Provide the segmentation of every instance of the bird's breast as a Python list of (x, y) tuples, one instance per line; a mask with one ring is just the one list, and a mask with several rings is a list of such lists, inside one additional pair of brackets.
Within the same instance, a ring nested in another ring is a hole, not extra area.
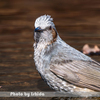
[(34, 59), (36, 67), (40, 74), (44, 74), (47, 70), (49, 70), (50, 56), (49, 56), (45, 54), (46, 50), (45, 46), (43, 45), (38, 45), (37, 48), (34, 49)]

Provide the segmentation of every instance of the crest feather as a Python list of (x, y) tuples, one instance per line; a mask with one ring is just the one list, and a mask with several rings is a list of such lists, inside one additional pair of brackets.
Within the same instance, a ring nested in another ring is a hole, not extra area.
[(50, 26), (55, 27), (54, 23), (53, 22), (53, 17), (52, 19), (50, 15), (44, 15), (39, 17), (38, 17), (35, 22), (35, 28), (40, 27), (43, 29), (45, 29), (45, 28)]

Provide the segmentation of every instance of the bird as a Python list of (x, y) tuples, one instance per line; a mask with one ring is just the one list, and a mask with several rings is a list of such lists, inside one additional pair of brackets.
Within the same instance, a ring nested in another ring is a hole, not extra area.
[(34, 27), (34, 45), (33, 43), (34, 51), (34, 60), (36, 68), (43, 79), (50, 87), (56, 91), (73, 93), (74, 92), (100, 92), (100, 63), (94, 60), (90, 57), (84, 54), (76, 49), (72, 47), (61, 39), (59, 33), (58, 33), (54, 23), (53, 20), (50, 15), (42, 15), (35, 20)]

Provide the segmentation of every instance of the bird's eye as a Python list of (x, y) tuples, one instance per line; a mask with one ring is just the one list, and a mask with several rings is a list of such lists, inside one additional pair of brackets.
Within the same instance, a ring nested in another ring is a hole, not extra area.
[(49, 30), (51, 30), (51, 26), (50, 25)]

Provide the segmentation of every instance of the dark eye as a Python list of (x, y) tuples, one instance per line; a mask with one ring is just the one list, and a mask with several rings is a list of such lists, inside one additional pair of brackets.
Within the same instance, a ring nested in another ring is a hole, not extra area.
[(50, 25), (49, 30), (51, 30), (51, 26)]

